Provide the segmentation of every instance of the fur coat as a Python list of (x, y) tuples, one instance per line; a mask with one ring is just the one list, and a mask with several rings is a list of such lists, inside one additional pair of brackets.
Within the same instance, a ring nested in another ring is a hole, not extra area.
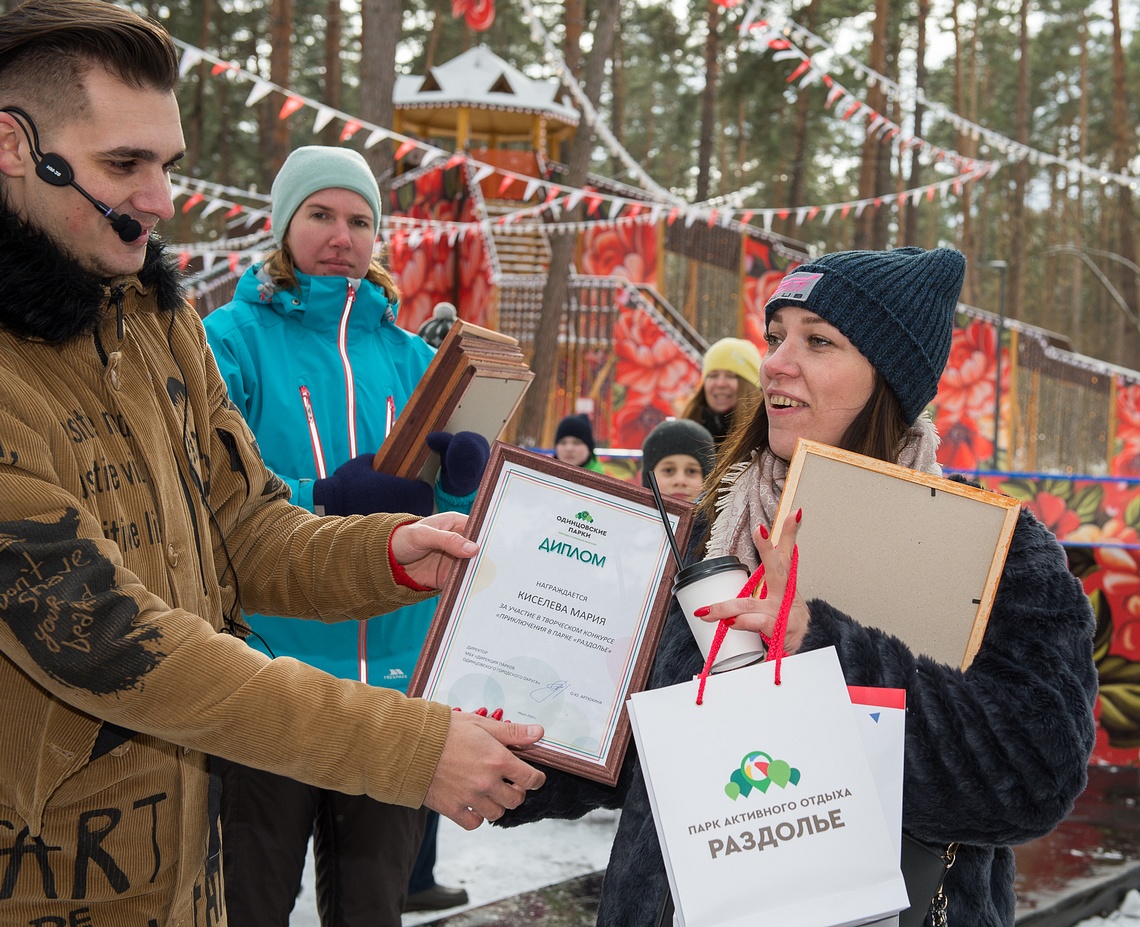
[[(1093, 745), (1097, 673), (1092, 654), (1094, 620), (1090, 604), (1054, 536), (1030, 512), (1020, 512), (983, 641), (972, 665), (965, 672), (911, 653), (897, 638), (859, 624), (822, 600), (809, 601), (810, 625), (802, 651), (835, 645), (848, 685), (905, 687), (907, 700), (903, 825), (909, 836), (936, 848), (959, 842), (956, 861), (945, 877), (949, 924), (973, 927), (1011, 927), (1014, 922), (1014, 858), (1011, 846), (1045, 835), (1064, 818), (1086, 784), (1087, 764)], [(547, 817), (575, 818), (595, 807), (624, 808), (604, 879), (598, 922), (603, 927), (653, 927), (669, 887), (635, 747), (632, 743), (618, 783), (613, 789), (551, 769), (545, 786), (496, 824), (512, 826)], [(680, 608), (674, 603), (669, 613), (649, 682), (652, 689), (685, 681), (699, 673), (703, 662)]]

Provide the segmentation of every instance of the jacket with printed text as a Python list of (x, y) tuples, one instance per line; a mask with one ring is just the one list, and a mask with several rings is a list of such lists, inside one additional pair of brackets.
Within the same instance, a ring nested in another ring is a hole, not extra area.
[(46, 238), (0, 208), (0, 746), (0, 923), (105, 927), (197, 927), (225, 923), (216, 842), (211, 839), (209, 753), (315, 784), (409, 806), (422, 804), (446, 737), (450, 714), (446, 707), (333, 677), (289, 658), (272, 660), (221, 629), (238, 620), (238, 608), (325, 619), (360, 619), (426, 598), (394, 583), (387, 561), (388, 539), (399, 518), (319, 518), (288, 502), (288, 489), (264, 466), (247, 425), (228, 398), (198, 318), (187, 306), (154, 240), (140, 274), (104, 281), (81, 269)]

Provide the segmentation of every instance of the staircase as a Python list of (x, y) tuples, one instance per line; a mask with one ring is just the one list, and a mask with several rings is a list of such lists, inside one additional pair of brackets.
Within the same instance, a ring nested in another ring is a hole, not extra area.
[(517, 211), (523, 205), (516, 201), (489, 200), (485, 201), (486, 214), (491, 223), (492, 240), (497, 256), (501, 273), (512, 275), (544, 275), (548, 272), (551, 256), (551, 250), (545, 233), (539, 228), (497, 224), (497, 219), (503, 215)]

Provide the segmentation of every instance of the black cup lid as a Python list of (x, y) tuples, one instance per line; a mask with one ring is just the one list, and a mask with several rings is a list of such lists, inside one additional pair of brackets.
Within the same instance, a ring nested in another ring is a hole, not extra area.
[(719, 573), (735, 570), (743, 570), (747, 572), (747, 567), (736, 557), (731, 555), (706, 559), (686, 566), (677, 573), (674, 582), (674, 589), (678, 588)]

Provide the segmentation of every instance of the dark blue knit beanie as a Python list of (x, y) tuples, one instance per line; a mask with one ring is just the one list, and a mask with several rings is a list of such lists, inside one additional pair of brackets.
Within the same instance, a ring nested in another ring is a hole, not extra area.
[(589, 418), (584, 414), (574, 414), (564, 417), (558, 424), (555, 435), (555, 444), (566, 437), (577, 438), (587, 445), (592, 456), (595, 450), (594, 438)]
[(939, 380), (949, 356), (954, 316), (964, 279), (965, 259), (961, 252), (946, 248), (927, 250), (915, 247), (903, 247), (886, 251), (852, 251), (832, 253), (798, 267), (784, 277), (765, 305), (766, 325), (775, 310), (785, 306), (803, 307), (838, 328), (868, 360), (897, 396), (907, 421), (913, 423), (936, 394)]

